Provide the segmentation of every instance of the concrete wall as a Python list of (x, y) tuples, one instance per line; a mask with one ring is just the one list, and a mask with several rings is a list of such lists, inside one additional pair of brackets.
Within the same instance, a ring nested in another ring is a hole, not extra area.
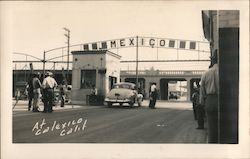
[(212, 45), (211, 49), (218, 49), (218, 30), (217, 17), (218, 19), (217, 15), (217, 11), (213, 11), (211, 15), (212, 15), (212, 25), (211, 23), (212, 27), (212, 33), (210, 34), (213, 34), (213, 38)]
[(105, 95), (110, 91), (109, 88), (110, 88), (109, 83), (109, 76), (115, 77), (117, 78), (117, 82), (120, 82), (120, 58), (119, 58), (116, 56), (110, 55), (112, 54), (107, 53), (106, 59), (105, 60), (107, 71), (104, 78), (105, 78), (104, 81), (104, 86), (102, 87), (106, 88), (103, 90), (105, 90), (104, 95)]
[[(145, 98), (149, 98), (149, 93), (150, 83), (156, 82), (154, 83), (158, 84), (156, 86), (159, 91), (159, 99), (161, 99), (161, 83), (161, 79), (185, 79), (187, 82), (187, 101), (188, 101), (192, 100), (190, 99), (192, 91), (191, 90), (191, 80), (194, 79), (200, 79), (201, 77), (201, 76), (199, 73), (198, 75), (188, 76), (176, 76), (172, 75), (158, 76), (157, 75), (153, 76), (139, 76), (139, 78), (144, 78), (145, 80), (145, 90), (146, 94)], [(128, 76), (124, 77), (124, 74), (121, 78), (121, 81), (124, 82), (126, 78), (135, 78), (135, 76)]]
[(210, 17), (212, 21), (212, 28), (211, 33), (213, 36), (212, 46), (211, 49), (214, 50), (219, 48), (219, 39), (218, 34), (219, 36), (218, 28), (235, 28), (239, 27), (239, 11), (237, 10), (218, 10), (220, 11), (213, 10), (215, 11), (211, 11), (211, 17)]
[(219, 28), (229, 28), (227, 27), (234, 28), (238, 28), (239, 26), (239, 11), (237, 10), (223, 10), (219, 11)]

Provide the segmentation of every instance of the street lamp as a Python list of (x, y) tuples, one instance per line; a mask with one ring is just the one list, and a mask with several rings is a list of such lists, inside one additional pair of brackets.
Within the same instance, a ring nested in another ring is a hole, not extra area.
[(68, 52), (67, 57), (67, 76), (66, 77), (67, 83), (68, 85), (69, 73), (69, 53), (70, 39), (70, 30), (68, 28), (64, 27), (63, 29), (68, 33), (63, 35), (65, 35), (66, 38), (67, 36), (67, 45), (68, 45), (67, 49), (68, 47), (67, 52)]

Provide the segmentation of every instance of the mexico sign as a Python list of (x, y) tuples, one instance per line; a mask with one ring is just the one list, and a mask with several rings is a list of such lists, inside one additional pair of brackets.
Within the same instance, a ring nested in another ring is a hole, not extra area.
[(186, 40), (170, 39), (163, 38), (143, 37), (127, 37), (129, 38), (125, 38), (110, 40), (96, 42), (84, 44), (82, 44), (82, 50), (86, 51), (91, 50), (105, 50), (122, 48), (131, 47), (137, 47), (135, 46), (142, 47), (162, 48), (173, 48), (178, 49), (197, 50), (197, 41)]

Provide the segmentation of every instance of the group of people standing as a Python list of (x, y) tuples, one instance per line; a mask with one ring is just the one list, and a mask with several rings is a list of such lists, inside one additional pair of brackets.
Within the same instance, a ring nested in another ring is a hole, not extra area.
[[(53, 111), (52, 106), (53, 106), (54, 94), (54, 88), (58, 86), (57, 82), (56, 81), (52, 76), (53, 75), (51, 72), (47, 72), (44, 79), (42, 83), (40, 81), (40, 76), (41, 76), (39, 72), (35, 73), (33, 73), (32, 78), (29, 80), (27, 88), (28, 94), (28, 110), (30, 111), (32, 107), (32, 110), (34, 112), (40, 112), (39, 105), (41, 97), (41, 96), (43, 97), (44, 107), (43, 113), (50, 113)], [(33, 104), (32, 102), (33, 100)]]
[(218, 55), (217, 50), (214, 50), (213, 55), (211, 58), (211, 65), (209, 66), (209, 70), (204, 73), (201, 78), (200, 84), (201, 85), (197, 84), (197, 89), (193, 95), (193, 102), (194, 118), (197, 120), (198, 124), (198, 128), (196, 129), (204, 129), (204, 118), (206, 117), (207, 124), (208, 142), (209, 143), (218, 143), (218, 129), (219, 115), (218, 106), (219, 84), (219, 79), (218, 62), (217, 57)]

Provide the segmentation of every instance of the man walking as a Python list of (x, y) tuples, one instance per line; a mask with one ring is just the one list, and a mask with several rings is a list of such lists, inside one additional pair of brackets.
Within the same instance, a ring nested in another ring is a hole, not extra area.
[(40, 78), (40, 74), (39, 71), (36, 75), (35, 73), (32, 80), (33, 92), (33, 110), (31, 111), (35, 112), (39, 112), (39, 105), (41, 94), (41, 89), (40, 91), (41, 85), (41, 83), (39, 79)]
[(218, 143), (218, 103), (219, 83), (219, 77), (217, 59), (217, 50), (215, 50), (213, 55), (211, 58), (211, 68), (203, 74), (201, 79), (200, 98), (200, 104), (205, 106), (206, 116), (207, 114), (208, 130), (208, 142), (211, 143)]
[[(193, 95), (192, 93), (192, 99), (191, 97), (192, 101), (193, 109), (194, 120), (197, 120), (197, 104), (198, 106), (199, 100), (199, 93), (198, 95), (199, 91), (198, 93), (199, 90), (196, 88), (194, 91)], [(198, 100), (198, 103), (197, 102)]]
[(52, 108), (54, 96), (54, 88), (57, 87), (57, 83), (53, 77), (51, 76), (54, 75), (50, 72), (47, 72), (44, 80), (43, 81), (42, 85), (44, 90), (43, 92), (44, 102), (44, 108), (43, 113), (47, 113), (47, 112), (51, 113), (52, 112)]
[(34, 97), (33, 92), (33, 81), (32, 83), (33, 79), (33, 73), (32, 76), (28, 82), (27, 88), (28, 100), (28, 111), (30, 111), (32, 106), (32, 101)]
[(61, 100), (61, 107), (64, 107), (66, 95), (65, 96), (66, 92), (66, 86), (64, 81), (63, 80), (62, 84), (59, 85), (60, 94)]
[(156, 83), (152, 83), (151, 87), (150, 88), (149, 99), (150, 97), (149, 108), (155, 109), (156, 100), (157, 98), (157, 94)]

